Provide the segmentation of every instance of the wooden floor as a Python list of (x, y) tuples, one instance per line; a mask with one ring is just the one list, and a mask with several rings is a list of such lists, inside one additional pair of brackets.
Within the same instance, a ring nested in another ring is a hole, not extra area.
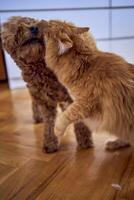
[(10, 91), (5, 87), (0, 87), (0, 200), (21, 200), (27, 199), (31, 200), (35, 199), (40, 200), (120, 200), (118, 199), (127, 200), (134, 200), (134, 148), (129, 148), (114, 152), (106, 152), (104, 148), (105, 143), (110, 137), (107, 135), (102, 134), (94, 135), (94, 139), (95, 147), (92, 149), (84, 150), (78, 149), (73, 132), (71, 128), (68, 131), (62, 142), (61, 148), (59, 152), (52, 154), (48, 154), (42, 153), (42, 140), (43, 136), (42, 131), (43, 127), (42, 124), (38, 125), (33, 124), (29, 95), (27, 89), (21, 89)]

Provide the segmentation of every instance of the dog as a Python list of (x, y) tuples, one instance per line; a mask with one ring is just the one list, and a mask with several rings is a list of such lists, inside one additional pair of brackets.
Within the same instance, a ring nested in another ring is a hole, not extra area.
[[(44, 126), (44, 139), (43, 149), (48, 153), (54, 152), (58, 150), (59, 146), (57, 138), (54, 132), (54, 126), (56, 117), (56, 113), (57, 104), (60, 104), (63, 110), (70, 104), (72, 103), (72, 99), (63, 85), (59, 82), (57, 78), (54, 74), (50, 69), (46, 67), (46, 63), (44, 57), (45, 48), (45, 44), (43, 38), (43, 34), (42, 30), (39, 25), (40, 21), (29, 17), (25, 17), (15, 16), (17, 17), (12, 17), (6, 22), (2, 26), (2, 37), (3, 45), (5, 49), (11, 56), (15, 62), (21, 70), (23, 79), (27, 84), (32, 100), (33, 116), (36, 123), (40, 122), (43, 118)], [(75, 123), (74, 127), (76, 138), (80, 147), (84, 148), (88, 148), (92, 146), (92, 141), (90, 131), (83, 123), (79, 122), (80, 123)]]
[(83, 33), (87, 34), (89, 27), (77, 27), (69, 23), (56, 20), (51, 20), (49, 21), (42, 21), (42, 26), (44, 30), (44, 40), (46, 43), (45, 59), (48, 67), (53, 71), (60, 81), (68, 90), (74, 101), (57, 119), (55, 125), (55, 132), (59, 139), (61, 138), (69, 124), (80, 121), (88, 125), (91, 132), (95, 131), (100, 132), (105, 131), (118, 137), (115, 141), (109, 141), (106, 146), (106, 149), (110, 150), (114, 150), (134, 144), (134, 109), (133, 111), (134, 103), (134, 65), (129, 63), (121, 57), (115, 54), (100, 51), (95, 44), (95, 41), (92, 36), (86, 42), (83, 38)]

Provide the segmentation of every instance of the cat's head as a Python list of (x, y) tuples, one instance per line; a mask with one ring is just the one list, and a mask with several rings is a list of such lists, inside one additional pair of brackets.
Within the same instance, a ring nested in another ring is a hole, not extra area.
[(43, 20), (40, 22), (40, 26), (42, 26), (44, 33), (44, 39), (46, 44), (46, 48), (51, 42), (54, 42), (55, 46), (56, 49), (57, 47), (58, 55), (62, 55), (66, 53), (72, 48), (74, 47), (74, 40), (79, 38), (80, 36), (81, 35), (87, 32), (88, 32), (89, 28), (87, 27), (78, 27), (71, 23), (68, 23), (64, 21), (54, 20), (47, 21)]

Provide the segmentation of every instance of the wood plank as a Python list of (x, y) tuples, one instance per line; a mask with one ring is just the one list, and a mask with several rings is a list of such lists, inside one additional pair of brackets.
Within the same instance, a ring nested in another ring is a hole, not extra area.
[(132, 152), (129, 157), (129, 159), (127, 163), (126, 162), (126, 167), (123, 173), (122, 179), (119, 181), (122, 183), (120, 183), (122, 187), (122, 190), (117, 193), (116, 192), (115, 199), (115, 200), (122, 199), (133, 200), (134, 198), (134, 153)]
[(42, 150), (42, 144), (38, 145), (38, 147), (37, 148), (37, 144), (31, 146), (26, 144), (24, 145), (20, 144), (18, 140), (18, 144), (13, 141), (9, 143), (10, 142), (1, 142), (0, 140), (0, 159), (1, 163), (10, 165), (11, 166), (18, 167), (20, 166), (30, 159), (34, 159), (38, 160), (47, 161), (51, 160), (55, 155), (56, 154), (45, 154)]
[(0, 163), (0, 185), (5, 179), (6, 181), (6, 177), (7, 179), (11, 173), (12, 174), (15, 170), (16, 168), (13, 167), (8, 165), (3, 165), (5, 164)]
[[(130, 200), (134, 200), (134, 148), (125, 149), (121, 151), (109, 152), (105, 152), (105, 140), (114, 139), (107, 134), (102, 133), (93, 135), (94, 143), (94, 149), (83, 150), (77, 147), (77, 145), (72, 127), (68, 128), (67, 135), (63, 138), (59, 152), (50, 155), (42, 152), (42, 144), (43, 138), (42, 125), (34, 125), (32, 121), (32, 113), (30, 109), (29, 95), (26, 89), (16, 90), (11, 92), (6, 88), (2, 89), (0, 85), (0, 105), (2, 105), (0, 108), (0, 200), (15, 200), (31, 199), (44, 200), (101, 200), (111, 200), (115, 199), (118, 200), (123, 199)], [(117, 190), (118, 188), (112, 187), (112, 184), (116, 184), (120, 186), (122, 190)]]
[[(116, 194), (120, 191), (120, 196), (123, 196), (125, 190), (129, 187), (128, 184), (129, 179), (126, 180), (125, 178), (121, 181), (124, 172), (127, 168), (128, 163), (133, 152), (133, 149), (130, 149), (114, 153), (105, 153), (100, 150), (100, 152), (96, 152), (93, 150), (82, 151), (78, 153), (75, 158), (68, 163), (58, 175), (49, 185), (49, 187), (40, 194), (37, 198), (37, 200), (47, 199), (48, 200), (52, 199), (65, 200), (85, 200), (83, 199), (97, 200), (101, 199), (106, 200), (113, 200)], [(125, 194), (126, 199), (133, 199), (134, 191), (134, 183), (131, 178), (131, 186)], [(122, 186), (125, 185), (123, 190), (119, 191), (112, 187), (112, 184), (118, 184)], [(130, 170), (132, 176), (132, 167)], [(117, 199), (123, 199), (117, 197)], [(132, 163), (130, 165), (134, 166)], [(131, 193), (128, 192), (131, 190)], [(130, 161), (133, 162), (133, 160)], [(134, 173), (133, 176), (134, 178)]]
[(64, 164), (68, 158), (67, 156), (60, 156), (60, 160), (58, 156), (52, 160), (48, 163), (43, 161), (31, 160), (26, 163), (21, 167), (1, 185), (0, 186), (0, 199), (3, 200), (7, 200), (11, 199), (15, 200), (34, 199), (41, 191), (45, 189), (51, 180), (57, 175), (64, 165)]
[(6, 145), (2, 143), (1, 142), (0, 149), (0, 162), (3, 164), (8, 165), (14, 167), (18, 167), (20, 166), (29, 160), (29, 157), (23, 154), (23, 152), (21, 152), (21, 149), (12, 147), (10, 145)]

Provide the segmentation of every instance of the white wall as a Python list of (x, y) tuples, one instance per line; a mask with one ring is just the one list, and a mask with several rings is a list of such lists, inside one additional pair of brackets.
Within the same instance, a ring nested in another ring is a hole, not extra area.
[[(129, 6), (134, 5), (134, 0), (112, 0), (112, 6), (119, 6), (119, 8), (117, 9), (109, 9), (110, 4), (111, 0), (49, 0), (25, 0), (21, 1), (15, 0), (5, 0), (0, 2), (0, 9), (1, 21), (4, 22), (11, 16), (17, 15), (34, 17), (38, 19), (63, 19), (68, 21), (72, 21), (78, 25), (83, 26), (89, 26), (93, 34), (97, 40), (98, 45), (102, 50), (107, 51), (112, 51), (119, 54), (123, 56), (130, 62), (134, 62), (134, 54), (133, 56), (134, 49), (134, 9), (124, 9), (120, 8), (120, 6)], [(10, 56), (6, 54), (6, 62), (8, 71), (8, 75), (10, 80), (10, 87), (13, 88), (17, 87), (21, 87), (25, 85), (23, 81), (19, 78), (21, 77), (19, 69), (17, 67), (10, 57)]]

